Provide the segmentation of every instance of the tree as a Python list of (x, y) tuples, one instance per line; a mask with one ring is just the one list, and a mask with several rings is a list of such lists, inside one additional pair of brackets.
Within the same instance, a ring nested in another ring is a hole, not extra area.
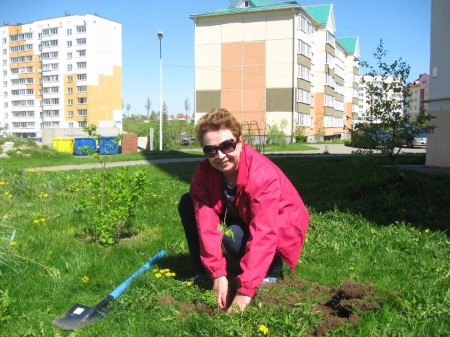
[[(410, 65), (400, 58), (391, 64), (386, 64), (385, 59), (388, 51), (384, 48), (383, 41), (381, 40), (373, 55), (376, 62), (375, 66), (370, 65), (367, 61), (361, 61), (359, 65), (370, 70), (366, 75), (371, 81), (366, 81), (364, 76), (362, 78), (366, 85), (366, 100), (368, 107), (367, 113), (369, 125), (365, 124), (358, 124), (351, 130), (352, 134), (352, 142), (354, 136), (364, 138), (368, 143), (376, 137), (375, 141), (377, 146), (383, 154), (387, 155), (390, 161), (399, 171), (402, 176), (396, 160), (402, 148), (405, 144), (405, 138), (408, 133), (409, 128), (413, 128), (415, 122), (409, 121), (408, 115), (404, 112), (410, 101), (410, 92), (407, 81), (410, 73)], [(424, 125), (424, 120), (430, 121), (431, 116), (423, 114), (421, 117), (421, 124)], [(426, 125), (424, 131), (430, 132), (434, 128)], [(367, 152), (372, 152), (371, 148)]]
[(147, 119), (150, 119), (150, 112), (152, 104), (152, 103), (149, 97), (147, 97), (147, 99), (145, 103), (145, 108), (147, 112)]
[(129, 117), (130, 108), (131, 110), (131, 104), (128, 103), (126, 106), (127, 114)]
[(169, 111), (168, 107), (165, 101), (163, 103), (162, 109), (163, 119), (166, 120), (168, 119), (168, 115)]
[(189, 116), (188, 112), (190, 109), (190, 103), (187, 97), (185, 101), (184, 100), (184, 105), (186, 117), (186, 120), (190, 119), (187, 117)]

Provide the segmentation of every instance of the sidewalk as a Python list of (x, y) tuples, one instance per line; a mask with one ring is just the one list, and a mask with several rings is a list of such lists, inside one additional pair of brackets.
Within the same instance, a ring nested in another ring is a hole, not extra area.
[[(267, 152), (263, 153), (269, 157), (290, 156), (322, 156), (327, 155), (331, 156), (336, 155), (351, 155), (353, 151), (357, 150), (356, 148), (350, 147), (343, 144), (312, 144), (312, 146), (318, 149), (314, 150), (302, 151), (289, 151)], [(204, 157), (196, 157), (194, 158), (179, 158), (161, 159), (114, 162), (107, 162), (107, 168), (124, 166), (147, 165), (168, 164), (182, 162), (200, 162)], [(101, 168), (101, 163), (90, 163), (88, 164), (80, 164), (56, 166), (42, 167), (34, 168), (38, 171), (60, 171), (75, 170), (94, 169)], [(401, 153), (425, 153), (427, 149), (423, 148), (404, 148)], [(422, 169), (429, 169), (422, 165), (417, 165), (422, 167)], [(412, 167), (416, 165), (408, 165)], [(450, 174), (450, 169), (448, 169), (448, 170)]]

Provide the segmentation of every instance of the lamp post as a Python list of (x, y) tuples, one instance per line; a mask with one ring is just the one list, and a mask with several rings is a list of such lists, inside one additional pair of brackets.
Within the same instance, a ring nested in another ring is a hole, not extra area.
[(159, 136), (159, 151), (162, 151), (163, 148), (162, 143), (162, 138), (163, 140), (162, 133), (163, 114), (162, 109), (163, 102), (162, 89), (162, 50), (161, 46), (162, 44), (163, 32), (159, 31), (157, 34), (159, 40), (160, 50), (160, 96), (159, 100), (160, 110), (160, 115)]

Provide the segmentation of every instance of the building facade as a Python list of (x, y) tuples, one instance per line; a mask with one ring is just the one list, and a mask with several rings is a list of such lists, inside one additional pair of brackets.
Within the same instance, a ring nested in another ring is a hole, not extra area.
[(450, 58), (450, 36), (448, 33), (450, 29), (450, 7), (447, 0), (432, 0), (431, 7), (431, 25), (430, 76), (429, 113), (434, 117), (430, 122), (437, 127), (433, 133), (428, 134), (426, 161), (426, 165), (432, 167), (441, 167), (450, 168), (450, 68), (447, 63)]
[(80, 128), (84, 125), (93, 124), (99, 127), (122, 129), (122, 29), (121, 24), (93, 15), (71, 15), (67, 13), (62, 17), (37, 21), (26, 24), (5, 25), (0, 27), (0, 82), (1, 86), (0, 97), (0, 125), (4, 133), (11, 134), (26, 138), (35, 137), (40, 138), (44, 128)]
[(408, 116), (410, 121), (415, 121), (417, 115), (421, 112), (428, 112), (428, 104), (427, 102), (429, 98), (429, 74), (425, 73), (420, 74), (418, 79), (409, 84), (409, 91), (410, 95), (409, 100), (409, 104), (405, 111)]
[(371, 115), (371, 107), (374, 97), (371, 96), (370, 91), (370, 87), (382, 87), (385, 83), (391, 89), (385, 92), (385, 99), (395, 101), (395, 105), (398, 109), (394, 111), (403, 114), (404, 110), (403, 99), (403, 94), (394, 92), (393, 88), (396, 87), (400, 88), (402, 84), (401, 79), (390, 76), (380, 76), (362, 75), (360, 79), (358, 91), (358, 101), (359, 99), (357, 115), (354, 120), (354, 124), (361, 123), (374, 123), (376, 124), (382, 122), (375, 117)]
[(350, 126), (358, 104), (357, 90), (359, 79), (359, 67), (355, 59), (360, 56), (358, 38), (336, 39), (333, 5), (315, 6), (301, 6), (295, 1), (282, 2), (266, 1), (237, 1), (230, 1), (229, 8), (192, 15), (195, 27), (195, 121), (215, 107), (228, 108), (241, 123), (255, 123), (264, 135), (269, 125), (282, 125), (287, 135), (291, 136), (300, 128), (308, 137), (346, 135), (345, 126)]

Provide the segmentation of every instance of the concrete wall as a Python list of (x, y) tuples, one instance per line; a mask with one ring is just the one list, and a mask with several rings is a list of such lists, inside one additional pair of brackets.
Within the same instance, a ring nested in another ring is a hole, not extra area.
[(433, 134), (429, 134), (427, 148), (426, 165), (432, 167), (450, 167), (450, 68), (448, 64), (450, 57), (450, 36), (448, 33), (450, 30), (450, 8), (448, 0), (432, 0), (431, 11), (431, 40), (430, 63), (430, 74), (429, 113), (435, 117), (431, 122), (437, 126)]

